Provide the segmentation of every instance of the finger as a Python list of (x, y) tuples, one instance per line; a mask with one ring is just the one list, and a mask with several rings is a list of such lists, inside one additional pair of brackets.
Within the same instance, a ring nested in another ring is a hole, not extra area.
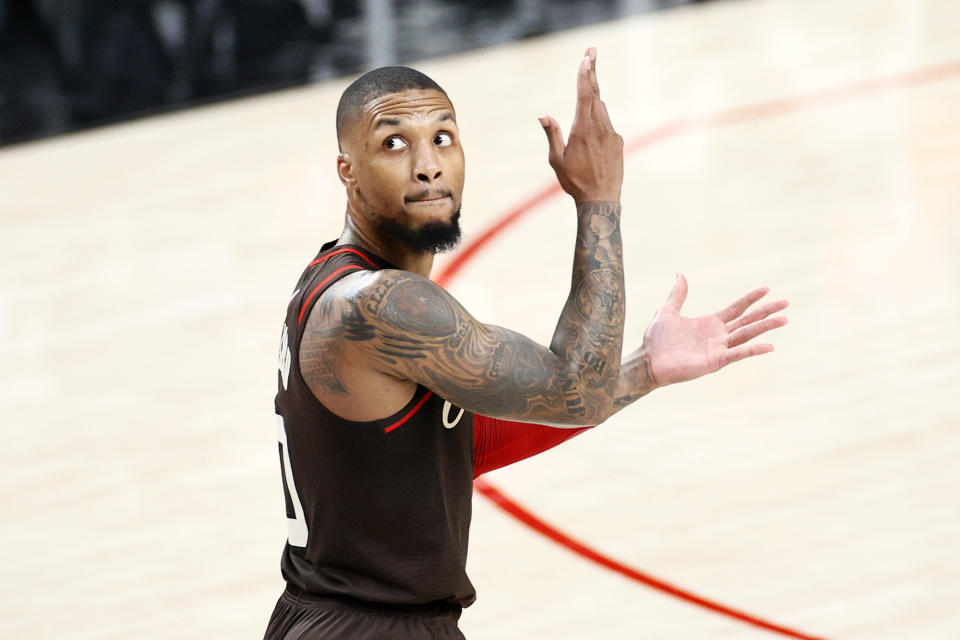
[(727, 343), (727, 347), (736, 347), (762, 334), (774, 329), (784, 326), (789, 322), (786, 316), (778, 316), (750, 324), (735, 331), (728, 336)]
[(612, 130), (613, 128), (605, 104), (602, 100), (598, 99), (594, 103), (594, 107), (592, 111), (595, 124), (601, 129)]
[(538, 119), (544, 130), (547, 137), (549, 148), (549, 161), (552, 166), (563, 159), (565, 148), (562, 132), (558, 123), (551, 116), (543, 116)]
[(590, 67), (591, 63), (588, 57), (582, 58), (578, 72), (577, 87), (577, 96), (578, 96), (574, 120), (574, 124), (585, 123), (589, 121), (592, 117), (593, 98), (597, 97), (590, 79)]
[(728, 332), (732, 332), (739, 328), (763, 319), (779, 311), (786, 309), (789, 305), (788, 300), (780, 300), (775, 302), (769, 303), (758, 309), (746, 314), (727, 323), (726, 326)]
[(592, 90), (595, 97), (599, 98), (599, 87), (596, 69), (597, 53), (595, 47), (589, 47), (585, 54), (590, 61), (590, 67), (588, 75), (588, 79), (590, 80)]
[(686, 299), (688, 291), (688, 286), (685, 277), (681, 274), (677, 274), (674, 285), (665, 303), (664, 308), (675, 312), (679, 312)]
[(768, 293), (769, 289), (765, 287), (750, 292), (727, 307), (716, 314), (722, 322), (726, 323), (738, 317), (750, 306)]
[(772, 352), (775, 348), (770, 344), (756, 344), (752, 345), (747, 345), (728, 350), (725, 355), (721, 358), (720, 367), (724, 367), (730, 364), (747, 358)]

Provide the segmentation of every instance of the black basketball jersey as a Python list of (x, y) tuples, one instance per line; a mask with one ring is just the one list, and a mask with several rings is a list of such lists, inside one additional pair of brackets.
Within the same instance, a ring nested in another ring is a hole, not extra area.
[(318, 401), (301, 376), (299, 358), (300, 339), (312, 308), (328, 287), (352, 272), (395, 267), (358, 246), (326, 244), (300, 278), (289, 303), (281, 341), (276, 402), (281, 469), (289, 534), (280, 565), (285, 580), (299, 589), (322, 595), (345, 596), (376, 603), (417, 604), (440, 601), (466, 607), (475, 600), (475, 591), (466, 574), (465, 567), (471, 510), (473, 462), (473, 415), (420, 386), (408, 404), (392, 416), (370, 422), (354, 422), (335, 415)]

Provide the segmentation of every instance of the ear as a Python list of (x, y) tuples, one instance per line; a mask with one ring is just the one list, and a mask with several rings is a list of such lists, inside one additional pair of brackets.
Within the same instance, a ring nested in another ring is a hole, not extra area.
[(337, 170), (338, 176), (343, 185), (349, 189), (353, 187), (356, 183), (356, 178), (354, 174), (351, 160), (349, 154), (342, 153), (337, 156)]

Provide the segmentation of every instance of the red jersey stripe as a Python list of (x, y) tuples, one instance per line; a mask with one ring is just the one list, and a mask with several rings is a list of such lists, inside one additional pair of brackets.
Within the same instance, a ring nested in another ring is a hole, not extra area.
[(364, 267), (357, 265), (346, 265), (336, 270), (315, 287), (309, 295), (304, 301), (298, 317), (298, 325), (302, 324), (304, 314), (311, 300), (324, 285), (330, 280), (342, 272), (347, 270), (364, 269)]
[(384, 428), (384, 433), (389, 433), (402, 425), (406, 422), (415, 414), (432, 395), (432, 391), (428, 390), (421, 400), (404, 416), (396, 422), (389, 426)]
[(308, 268), (315, 266), (336, 255), (346, 253), (353, 253), (359, 256), (374, 268), (379, 269), (378, 265), (373, 262), (364, 254), (356, 249), (348, 248), (343, 248), (332, 252), (323, 257), (313, 261), (308, 266)]

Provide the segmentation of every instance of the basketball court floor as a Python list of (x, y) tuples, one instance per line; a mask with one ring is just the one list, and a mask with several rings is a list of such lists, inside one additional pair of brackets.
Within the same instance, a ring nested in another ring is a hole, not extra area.
[[(623, 228), (628, 291), (627, 346), (634, 348), (679, 271), (691, 283), (686, 313), (708, 313), (757, 285), (791, 301), (789, 325), (770, 336), (778, 350), (690, 383), (657, 391), (595, 430), (539, 457), (491, 474), (475, 497), (469, 569), (480, 597), (461, 619), (470, 639), (603, 638), (755, 639), (785, 637), (872, 640), (960, 638), (960, 398), (960, 5), (953, 0), (741, 0), (667, 11), (417, 65), (445, 87), (456, 106), (467, 158), (463, 249), (486, 237), (474, 253), (441, 257), (434, 273), (477, 316), (547, 342), (566, 295), (574, 233), (574, 206), (555, 192), (538, 114), (551, 114), (568, 129), (574, 108), (576, 67), (586, 45), (598, 46), (601, 94), (627, 146)], [(335, 174), (334, 109), (345, 80), (130, 123), (0, 151), (0, 404), (3, 525), (0, 529), (0, 637), (88, 639), (259, 638), (282, 586), (278, 560), (286, 534), (272, 401), (283, 308), (304, 265), (341, 227), (344, 198)], [(615, 573), (521, 523), (484, 496), (498, 491), (556, 530), (635, 572)], [(740, 618), (707, 607), (711, 602), (743, 613)]]

